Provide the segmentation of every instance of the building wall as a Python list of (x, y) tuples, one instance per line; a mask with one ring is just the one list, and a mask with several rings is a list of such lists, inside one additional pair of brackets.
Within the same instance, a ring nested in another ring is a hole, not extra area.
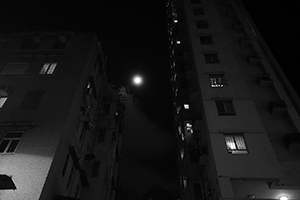
[[(299, 99), (254, 24), (240, 1), (223, 0), (207, 1), (185, 0), (183, 1), (168, 1), (170, 47), (170, 55), (174, 96), (176, 127), (179, 131), (179, 158), (180, 176), (187, 177), (187, 185), (180, 184), (181, 199), (193, 199), (246, 198), (253, 193), (256, 198), (277, 199), (283, 194), (291, 199), (299, 199), (299, 146), (296, 141), (299, 141)], [(185, 165), (189, 163), (194, 163), (197, 159), (189, 162), (187, 158), (192, 156), (190, 149), (198, 153), (198, 175), (192, 175), (186, 172), (195, 171), (195, 165)], [(184, 104), (190, 104), (189, 115), (183, 114), (179, 109)], [(211, 36), (211, 40), (204, 44), (202, 36)], [(191, 127), (187, 134), (185, 125), (187, 121), (191, 122)], [(232, 148), (237, 149), (239, 144), (245, 151), (232, 152)], [(201, 20), (207, 23), (207, 27), (198, 27)], [(280, 105), (273, 107), (275, 101)], [(193, 11), (200, 8), (197, 14)], [(212, 81), (219, 81), (218, 85)], [(202, 187), (195, 186), (196, 183)]]
[[(96, 65), (98, 49), (96, 34), (81, 34), (63, 33), (67, 39), (67, 48), (52, 49), (60, 33), (21, 33), (15, 37), (4, 35), (4, 40), (9, 41), (11, 45), (1, 50), (0, 72), (0, 86), (9, 86), (9, 94), (7, 100), (1, 109), (0, 123), (1, 139), (7, 130), (25, 131), (14, 154), (0, 154), (0, 172), (12, 177), (17, 189), (13, 190), (0, 190), (0, 199), (53, 199), (53, 194), (76, 197), (77, 184), (81, 182), (79, 169), (75, 171), (71, 179), (70, 187), (66, 187), (73, 162), (71, 157), (63, 177), (62, 172), (69, 146), (74, 146), (81, 160), (87, 151), (88, 136), (93, 133), (87, 131), (82, 143), (79, 142), (80, 133), (79, 128), (83, 126), (83, 122), (80, 118), (82, 114), (81, 107), (86, 106), (85, 97), (88, 83), (91, 78), (99, 82), (102, 77), (98, 76), (99, 71), (99, 64)], [(30, 63), (22, 74), (7, 74), (3, 72), (8, 62), (23, 62)], [(23, 108), (28, 90), (44, 90), (39, 97), (38, 105), (33, 108)], [(22, 42), (36, 34), (40, 36), (42, 42), (37, 49), (22, 49)], [(39, 74), (44, 62), (58, 62), (53, 74)], [(6, 124), (8, 123), (30, 122), (35, 125), (31, 127), (27, 124), (14, 126)], [(90, 106), (93, 113), (96, 109), (96, 104)], [(80, 160), (80, 165), (85, 161)]]

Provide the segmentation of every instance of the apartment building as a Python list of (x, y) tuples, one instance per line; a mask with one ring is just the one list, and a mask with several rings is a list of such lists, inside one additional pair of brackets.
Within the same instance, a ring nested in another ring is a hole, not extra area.
[(174, 96), (175, 127), (178, 137), (178, 155), (180, 199), (193, 200), (203, 199), (210, 200), (241, 200), (245, 199), (277, 200), (300, 199), (300, 111), (299, 98), (260, 34), (240, 0), (168, 0), (167, 9), (171, 78)]
[(102, 199), (115, 199), (119, 185), (118, 174), (118, 161), (120, 156), (121, 134), (124, 125), (123, 120), (125, 108), (123, 103), (119, 101), (119, 92), (108, 83), (105, 71), (105, 57), (100, 44), (95, 33), (52, 32), (22, 32), (20, 33), (0, 34), (0, 190), (0, 199), (11, 200), (22, 199), (27, 200)]

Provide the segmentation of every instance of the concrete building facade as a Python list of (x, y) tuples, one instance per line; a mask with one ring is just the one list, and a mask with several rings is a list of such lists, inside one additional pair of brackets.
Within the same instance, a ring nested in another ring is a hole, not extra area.
[(180, 181), (180, 199), (186, 199), (238, 200), (247, 199), (300, 199), (300, 133), (300, 109), (299, 98), (291, 85), (240, 1), (236, 0), (169, 0), (167, 4), (167, 9), (170, 55), (171, 79), (173, 85), (175, 122), (178, 135), (178, 161)]
[(95, 33), (55, 32), (24, 32), (16, 34), (1, 34), (0, 41), (0, 138), (0, 199), (12, 200), (21, 199), (27, 200), (96, 199), (114, 199), (118, 188), (118, 158), (120, 154), (120, 142), (123, 125), (122, 121), (124, 109), (123, 105), (119, 100), (118, 90), (111, 87), (107, 80), (105, 70), (105, 57)]

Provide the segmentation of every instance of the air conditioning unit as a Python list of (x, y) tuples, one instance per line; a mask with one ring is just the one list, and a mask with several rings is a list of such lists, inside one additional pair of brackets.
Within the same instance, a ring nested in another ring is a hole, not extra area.
[(239, 40), (239, 44), (242, 46), (247, 46), (251, 44), (252, 42), (250, 38), (248, 37), (241, 37)]
[(285, 112), (286, 110), (287, 112), (287, 107), (286, 103), (282, 100), (278, 100), (276, 101), (271, 101), (269, 104), (269, 108), (271, 113), (274, 114), (281, 114)]
[(262, 74), (258, 79), (258, 83), (260, 87), (264, 87), (272, 85), (273, 81), (270, 77), (270, 75), (268, 74)]
[(256, 64), (260, 62), (261, 60), (261, 58), (259, 54), (257, 53), (253, 53), (248, 55), (248, 60), (249, 64)]

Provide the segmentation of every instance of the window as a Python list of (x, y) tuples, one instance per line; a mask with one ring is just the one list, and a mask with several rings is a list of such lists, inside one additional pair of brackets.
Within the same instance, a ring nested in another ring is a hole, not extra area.
[(225, 80), (225, 75), (223, 74), (211, 74), (210, 76), (209, 74), (211, 87), (216, 88), (221, 88), (225, 85), (227, 85), (226, 78)]
[(92, 169), (91, 172), (91, 177), (97, 177), (99, 172), (100, 164), (100, 160), (95, 160), (93, 163)]
[(23, 75), (26, 71), (29, 65), (29, 63), (25, 62), (9, 62), (3, 70), (2, 69), (1, 75)]
[(40, 71), (39, 75), (40, 74), (53, 74), (55, 69), (57, 65), (57, 63), (45, 63)]
[(215, 101), (216, 103), (216, 104), (219, 116), (220, 115), (236, 115), (235, 109), (233, 104), (232, 100), (219, 100)]
[(208, 22), (205, 20), (198, 20), (196, 23), (197, 28), (200, 29), (204, 29), (209, 28)]
[(212, 36), (200, 36), (199, 39), (200, 37), (200, 41), (202, 45), (205, 44), (213, 44)]
[(204, 15), (205, 13), (204, 14), (204, 9), (201, 7), (197, 7), (199, 8), (194, 8), (193, 10), (193, 14), (196, 15)]
[(211, 53), (207, 54), (204, 54), (205, 62), (208, 63), (219, 63), (219, 61), (218, 54), (216, 53)]
[(225, 135), (225, 140), (228, 152), (228, 153), (235, 154), (247, 154), (248, 152), (245, 141), (243, 135)]
[(6, 101), (8, 97), (6, 96), (0, 96), (0, 110), (2, 108)]
[(0, 109), (3, 107), (8, 98), (9, 91), (9, 87), (7, 86), (5, 87), (0, 87)]
[(38, 106), (40, 101), (41, 101), (44, 91), (45, 90), (30, 90), (32, 91), (28, 91), (21, 106), (23, 108), (37, 108)]
[(0, 144), (0, 153), (15, 153), (16, 150), (20, 142), (21, 138), (23, 134), (23, 132), (7, 132), (3, 138)]

